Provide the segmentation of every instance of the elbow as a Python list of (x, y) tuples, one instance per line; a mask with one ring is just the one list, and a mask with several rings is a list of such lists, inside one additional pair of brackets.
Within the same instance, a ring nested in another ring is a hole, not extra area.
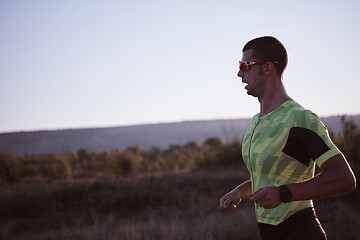
[(353, 178), (351, 186), (351, 191), (355, 191), (357, 186), (356, 181), (356, 179), (354, 175)]
[(349, 174), (349, 176), (345, 179), (344, 180), (344, 188), (345, 192), (350, 192), (355, 191), (357, 185), (356, 183), (356, 179), (354, 175), (353, 174)]

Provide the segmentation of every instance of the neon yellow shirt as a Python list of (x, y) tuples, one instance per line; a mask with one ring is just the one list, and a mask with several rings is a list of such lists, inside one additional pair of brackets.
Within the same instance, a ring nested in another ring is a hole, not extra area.
[[(330, 138), (326, 128), (318, 116), (303, 107), (293, 100), (289, 100), (268, 114), (260, 118), (258, 114), (253, 117), (250, 129), (244, 138), (243, 142), (242, 153), (244, 161), (250, 173), (253, 193), (261, 188), (271, 186), (280, 186), (286, 184), (301, 182), (314, 177), (315, 165), (321, 166), (326, 160), (340, 153), (339, 149), (334, 145)], [(277, 225), (298, 211), (304, 209), (313, 205), (312, 199), (303, 201), (295, 201), (281, 204), (277, 207), (272, 209), (265, 209), (255, 204), (257, 221), (265, 224)]]

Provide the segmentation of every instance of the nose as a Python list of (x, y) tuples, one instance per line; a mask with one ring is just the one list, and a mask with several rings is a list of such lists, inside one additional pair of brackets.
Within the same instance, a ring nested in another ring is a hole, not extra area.
[(243, 71), (239, 70), (237, 76), (242, 78), (244, 75), (243, 76)]

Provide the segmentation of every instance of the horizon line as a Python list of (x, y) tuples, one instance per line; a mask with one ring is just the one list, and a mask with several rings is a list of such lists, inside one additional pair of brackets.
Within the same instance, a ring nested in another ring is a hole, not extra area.
[[(0, 131), (0, 135), (2, 134), (23, 133), (44, 132), (57, 131), (80, 130), (100, 129), (111, 128), (127, 127), (144, 126), (152, 125), (167, 124), (181, 123), (194, 122), (198, 122), (219, 121), (223, 121), (230, 120), (228, 121), (237, 120), (248, 120), (252, 118), (253, 117), (240, 117), (236, 118), (225, 118), (203, 119), (194, 119), (171, 121), (163, 121), (165, 122), (160, 121), (156, 122), (125, 124), (97, 126), (90, 126), (66, 127), (52, 128), (32, 129), (28, 129), (10, 130)], [(325, 116), (319, 116), (321, 119), (326, 118), (346, 116), (350, 116), (351, 117), (360, 115), (360, 113), (356, 114), (337, 114)]]

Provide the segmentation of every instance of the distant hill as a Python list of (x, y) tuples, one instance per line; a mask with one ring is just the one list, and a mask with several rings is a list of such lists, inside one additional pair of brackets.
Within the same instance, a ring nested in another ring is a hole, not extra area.
[[(231, 141), (236, 137), (242, 138), (250, 126), (250, 119), (233, 119), (231, 120), (188, 121), (182, 122), (127, 126), (100, 128), (78, 129), (70, 129), (47, 131), (19, 132), (5, 133), (0, 134), (0, 153), (33, 154), (43, 154), (68, 152), (84, 148), (96, 151), (123, 149), (129, 146), (137, 145), (144, 149), (148, 149), (154, 146), (161, 148), (166, 148), (171, 144), (177, 144), (181, 145), (191, 141), (195, 141), (200, 144), (210, 137), (217, 137), (223, 141)], [(327, 127), (336, 133), (341, 131), (340, 117), (327, 117), (322, 119)], [(351, 118), (360, 126), (360, 115), (352, 115)]]

